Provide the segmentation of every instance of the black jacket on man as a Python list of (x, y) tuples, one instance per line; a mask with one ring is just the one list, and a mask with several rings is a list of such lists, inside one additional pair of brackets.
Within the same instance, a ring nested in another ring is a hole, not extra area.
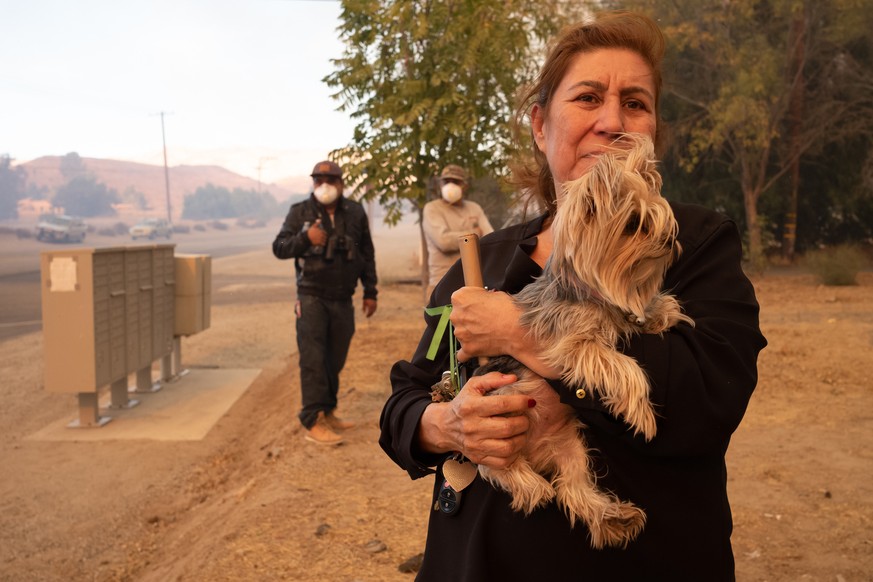
[[(298, 295), (313, 295), (328, 299), (339, 300), (352, 298), (359, 278), (364, 288), (364, 299), (375, 299), (377, 294), (376, 283), (375, 255), (367, 217), (361, 205), (357, 202), (339, 197), (333, 222), (323, 206), (315, 198), (313, 194), (308, 199), (292, 205), (283, 225), (273, 243), (273, 254), (280, 259), (294, 258)], [(313, 227), (319, 218), (328, 235), (328, 244), (324, 246), (312, 246), (305, 229)]]

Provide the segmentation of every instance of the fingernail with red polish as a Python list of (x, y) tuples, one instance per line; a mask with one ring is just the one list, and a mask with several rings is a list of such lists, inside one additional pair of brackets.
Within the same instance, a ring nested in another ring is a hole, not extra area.
[(535, 407), (536, 405), (537, 404), (535, 399), (529, 399), (528, 402), (528, 407), (531, 408)]

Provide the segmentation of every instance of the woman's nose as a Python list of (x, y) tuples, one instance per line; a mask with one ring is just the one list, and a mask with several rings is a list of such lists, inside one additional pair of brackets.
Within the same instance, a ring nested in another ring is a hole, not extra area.
[(624, 120), (622, 114), (621, 103), (617, 100), (606, 100), (598, 110), (599, 116), (597, 122), (597, 130), (602, 133), (613, 134), (618, 134), (624, 132)]

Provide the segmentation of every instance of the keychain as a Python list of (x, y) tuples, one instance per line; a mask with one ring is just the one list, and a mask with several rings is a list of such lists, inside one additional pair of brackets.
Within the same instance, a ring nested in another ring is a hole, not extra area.
[(447, 515), (454, 515), (460, 510), (462, 493), (475, 479), (478, 472), (476, 464), (466, 459), (460, 453), (456, 453), (445, 460), (442, 467), (444, 478), (438, 497), (435, 508)]

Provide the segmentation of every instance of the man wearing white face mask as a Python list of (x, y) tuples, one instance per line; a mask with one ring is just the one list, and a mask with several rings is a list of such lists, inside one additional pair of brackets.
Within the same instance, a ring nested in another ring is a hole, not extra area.
[(340, 374), (344, 365), (355, 329), (352, 299), (359, 279), (363, 287), (363, 313), (369, 318), (376, 310), (377, 282), (373, 244), (366, 215), (361, 204), (343, 197), (342, 170), (335, 162), (324, 161), (316, 164), (312, 172), (313, 190), (309, 198), (292, 206), (279, 233), (273, 243), (273, 254), (280, 259), (294, 258), (298, 298), (295, 307), (301, 386), (301, 410), (298, 417), (306, 431), (305, 439), (318, 444), (337, 445), (343, 440), (339, 433), (355, 425), (335, 415)]
[(458, 236), (474, 233), (480, 236), (491, 233), (493, 229), (486, 215), (477, 203), (463, 199), (468, 187), (468, 179), (466, 171), (458, 165), (450, 164), (445, 167), (440, 174), (441, 198), (427, 203), (423, 210), (423, 228), (428, 251), (428, 259), (429, 281), (425, 296), (429, 298), (433, 289), (449, 268), (460, 256)]

